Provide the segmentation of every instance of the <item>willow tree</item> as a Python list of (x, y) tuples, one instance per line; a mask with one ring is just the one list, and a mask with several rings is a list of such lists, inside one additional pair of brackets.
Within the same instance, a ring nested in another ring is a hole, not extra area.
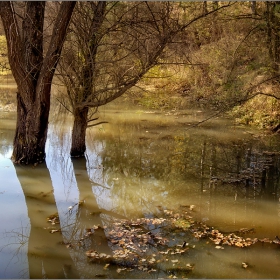
[(11, 69), (17, 85), (17, 120), (12, 159), (17, 163), (34, 164), (44, 161), (45, 157), (45, 146), (47, 135), (49, 111), (50, 109), (50, 94), (52, 81), (65, 38), (68, 25), (75, 5), (75, 1), (67, 2), (62, 2), (53, 25), (53, 29), (48, 44), (44, 40), (49, 29), (44, 29), (45, 13), (47, 2), (43, 1), (33, 1), (21, 3), (19, 8), (16, 2), (8, 1), (0, 2), (0, 14), (6, 35), (8, 51), (8, 56)]
[[(93, 112), (96, 112), (98, 107), (106, 104), (121, 96), (140, 81), (151, 68), (160, 63), (164, 63), (167, 58), (167, 48), (172, 42), (176, 35), (185, 30), (189, 25), (215, 11), (207, 12), (200, 12), (204, 9), (198, 9), (204, 3), (187, 3), (183, 5), (178, 2), (146, 2), (78, 2), (70, 26), (69, 43), (64, 44), (63, 55), (59, 65), (60, 77), (67, 89), (67, 94), (60, 97), (60, 102), (74, 115), (74, 123), (72, 134), (71, 156), (84, 156), (86, 148), (86, 128), (93, 125), (90, 121), (97, 120), (89, 114), (89, 108), (93, 108)], [(228, 4), (217, 8), (216, 11)]]

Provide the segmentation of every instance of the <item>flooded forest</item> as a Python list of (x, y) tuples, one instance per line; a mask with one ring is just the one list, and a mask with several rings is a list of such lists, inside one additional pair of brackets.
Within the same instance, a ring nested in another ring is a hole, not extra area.
[(103, 1), (22, 2), (4, 1), (0, 5), (0, 279), (110, 279), (243, 278), (280, 278), (280, 85), (279, 81), (280, 49), (280, 4), (276, 1), (258, 2), (254, 1), (240, 2), (203, 1), (197, 2), (120, 2)]

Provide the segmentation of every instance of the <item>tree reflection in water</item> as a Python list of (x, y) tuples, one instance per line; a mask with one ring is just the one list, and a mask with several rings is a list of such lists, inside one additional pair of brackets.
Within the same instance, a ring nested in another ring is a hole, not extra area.
[(34, 167), (15, 165), (16, 173), (22, 188), (25, 198), (28, 211), (28, 216), (30, 220), (30, 232), (28, 240), (28, 247), (29, 277), (32, 278), (77, 278), (78, 276), (73, 262), (68, 250), (63, 244), (64, 244), (62, 236), (60, 232), (51, 233), (52, 230), (60, 228), (59, 219), (56, 220), (57, 224), (48, 223), (47, 218), (57, 214), (57, 208), (53, 192), (53, 188), (50, 178), (49, 172), (45, 164), (41, 164), (35, 168)]
[[(192, 134), (183, 133), (179, 130), (171, 132), (153, 123), (132, 124), (124, 122), (104, 131), (93, 129), (88, 134), (88, 146), (86, 159), (70, 159), (68, 153), (71, 134), (56, 132), (49, 136), (49, 146), (47, 163), (51, 174), (51, 179), (46, 167), (38, 166), (34, 168), (16, 166), (18, 176), (25, 194), (31, 225), (28, 259), (31, 265), (30, 272), (39, 278), (49, 275), (49, 267), (53, 266), (53, 275), (65, 275), (60, 277), (69, 277), (70, 265), (74, 274), (78, 270), (77, 278), (87, 278), (116, 276), (113, 271), (104, 271), (102, 264), (88, 262), (85, 252), (89, 250), (95, 250), (100, 253), (112, 254), (112, 248), (105, 227), (113, 223), (116, 218), (125, 218), (152, 217), (159, 214), (158, 206), (174, 209), (181, 205), (195, 204), (194, 218), (204, 220), (221, 229), (234, 230), (253, 225), (258, 227), (258, 237), (273, 237), (280, 228), (273, 223), (278, 221), (276, 200), (279, 196), (279, 155), (270, 154), (276, 147), (250, 138), (244, 139), (238, 134), (231, 138), (211, 137), (202, 130), (197, 130)], [(46, 222), (46, 218), (55, 213), (59, 213), (62, 235), (56, 232), (52, 234), (42, 228), (53, 225)], [(199, 255), (202, 261), (210, 261), (201, 253), (193, 249), (194, 255), (188, 255), (200, 263), (195, 255)], [(259, 211), (260, 206), (269, 206), (269, 211)], [(49, 256), (54, 256), (53, 250), (56, 256), (56, 266)], [(199, 272), (190, 276), (199, 276)], [(52, 192), (54, 186), (55, 200)], [(213, 277), (219, 276), (218, 271)], [(266, 199), (271, 202), (266, 205)], [(233, 259), (238, 255), (232, 254)], [(241, 272), (238, 276), (245, 276)], [(207, 271), (202, 275), (208, 275)]]
[(95, 197), (92, 191), (92, 187), (88, 177), (86, 164), (86, 160), (83, 158), (72, 160), (76, 180), (79, 193), (79, 202), (70, 211), (75, 217), (75, 222), (72, 226), (70, 231), (68, 231), (67, 241), (73, 249), (73, 257), (78, 266), (77, 266), (82, 277), (92, 277), (97, 274), (100, 268), (102, 272), (102, 267), (88, 266), (85, 252), (88, 250), (93, 250), (107, 254), (112, 254), (112, 251), (108, 244), (103, 225), (104, 225), (104, 214), (102, 218), (102, 209), (99, 208)]

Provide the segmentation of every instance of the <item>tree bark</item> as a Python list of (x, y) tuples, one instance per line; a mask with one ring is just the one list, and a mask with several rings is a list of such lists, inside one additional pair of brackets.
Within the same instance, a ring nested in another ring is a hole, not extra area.
[(86, 150), (86, 133), (87, 125), (88, 107), (81, 108), (79, 108), (75, 109), (74, 114), (74, 123), (72, 133), (72, 142), (70, 154), (73, 157), (83, 157)]
[(44, 161), (45, 157), (45, 146), (47, 135), (49, 111), (50, 109), (50, 97), (51, 85), (54, 73), (62, 48), (69, 22), (76, 2), (62, 2), (59, 12), (55, 21), (50, 43), (44, 58), (43, 53), (43, 31), (45, 8), (46, 2), (42, 1), (27, 2), (25, 11), (22, 21), (22, 28), (20, 29), (12, 1), (0, 2), (0, 14), (3, 24), (7, 40), (9, 63), (18, 88), (17, 99), (17, 121), (12, 159), (17, 163), (32, 164), (36, 164)]
[[(86, 101), (88, 97), (92, 96), (94, 81), (95, 69), (95, 61), (98, 47), (97, 38), (96, 34), (97, 34), (104, 20), (105, 13), (106, 9), (106, 1), (98, 2), (95, 6), (95, 4), (91, 2), (91, 6), (93, 11), (93, 16), (86, 44), (85, 52), (84, 57), (85, 61), (81, 73), (81, 79), (82, 83), (81, 85), (83, 89), (81, 96), (77, 95), (76, 97), (75, 104)], [(86, 150), (86, 132), (88, 121), (88, 115), (89, 107), (82, 107), (80, 108), (74, 108), (74, 123), (72, 133), (72, 144), (70, 154), (73, 157), (83, 157)]]
[(17, 97), (17, 122), (15, 135), (14, 140), (14, 146), (13, 153), (12, 157), (15, 163), (23, 163), (27, 164), (32, 163), (34, 164), (43, 162), (45, 158), (45, 144), (47, 135), (48, 119), (49, 105), (40, 107), (36, 106), (36, 102), (25, 105), (20, 94), (18, 92)]

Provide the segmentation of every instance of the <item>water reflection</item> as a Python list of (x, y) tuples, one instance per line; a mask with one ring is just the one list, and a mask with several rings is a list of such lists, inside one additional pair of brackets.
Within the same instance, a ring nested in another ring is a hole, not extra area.
[[(131, 122), (125, 120), (123, 124), (116, 127), (111, 126), (104, 132), (95, 132), (94, 137), (95, 141), (103, 141), (104, 149), (101, 154), (104, 173), (115, 197), (123, 202), (118, 204), (124, 209), (117, 210), (123, 213), (138, 211), (138, 216), (142, 213), (154, 213), (156, 210), (155, 206), (160, 205), (175, 208), (181, 204), (196, 204), (204, 217), (212, 222), (220, 224), (218, 211), (214, 216), (210, 206), (216, 203), (221, 206), (221, 213), (231, 215), (231, 210), (239, 203), (255, 207), (251, 201), (262, 200), (265, 205), (266, 197), (278, 202), (279, 196), (279, 153), (272, 152), (278, 149), (277, 143), (266, 143), (254, 138), (249, 134), (241, 130), (236, 130), (234, 135), (228, 130), (215, 139), (209, 136), (207, 129), (198, 129), (189, 134), (178, 132), (171, 127), (167, 130), (162, 130), (157, 123), (150, 124), (149, 131), (145, 131), (147, 125), (135, 125)], [(241, 211), (237, 216), (243, 217)], [(227, 225), (232, 226), (231, 221)]]
[[(30, 232), (28, 240), (28, 249), (29, 277), (33, 279), (50, 278), (76, 278), (79, 276), (76, 272), (75, 266), (70, 256), (69, 252), (63, 244), (64, 244), (61, 233), (55, 231), (60, 230), (59, 218), (57, 215), (57, 209), (52, 186), (48, 169), (45, 164), (43, 164), (34, 168), (15, 165), (16, 173), (22, 188), (24, 194), (30, 222)], [(47, 219), (54, 220), (54, 217), (58, 217), (52, 223), (48, 223)]]
[[(110, 124), (90, 129), (87, 136), (87, 155), (85, 159), (73, 159), (69, 157), (71, 131), (71, 122), (66, 121), (63, 126), (51, 123), (48, 137), (46, 165), (40, 165), (35, 168), (19, 166), (15, 166), (16, 174), (20, 183), (28, 211), (30, 230), (25, 231), (30, 278), (75, 278), (164, 277), (168, 276), (165, 265), (159, 264), (157, 274), (118, 274), (115, 267), (105, 271), (103, 263), (88, 263), (85, 251), (92, 250), (111, 255), (114, 249), (108, 238), (108, 229), (115, 220), (124, 218), (155, 217), (162, 214), (160, 209), (168, 208), (176, 210), (183, 205), (194, 205), (193, 217), (226, 232), (234, 231), (244, 227), (256, 229), (255, 236), (272, 238), (280, 233), (279, 170), (279, 143), (276, 137), (256, 137), (253, 132), (232, 127), (226, 120), (218, 120), (192, 130), (186, 130), (187, 124), (194, 120), (186, 115), (169, 116), (132, 112), (122, 115), (110, 110), (103, 115)], [(181, 260), (185, 263), (195, 263), (195, 270), (188, 276), (192, 278), (225, 278), (238, 277), (242, 278), (277, 277), (278, 273), (274, 267), (279, 265), (279, 252), (273, 247), (256, 246), (247, 250), (227, 248), (223, 251), (216, 250), (213, 244), (197, 240), (191, 236), (181, 235), (191, 244), (196, 246)], [(13, 134), (11, 128), (4, 128), (1, 121), (1, 155), (7, 159), (10, 152)], [(249, 270), (240, 269), (241, 260), (255, 265)], [(57, 213), (59, 223), (53, 225), (46, 220)], [(0, 191), (11, 196), (10, 190), (6, 187), (0, 186)], [(5, 174), (4, 165), (0, 165), (0, 174)], [(198, 114), (194, 119), (198, 120), (204, 117)], [(10, 188), (15, 188), (15, 182), (10, 182)], [(49, 233), (61, 228), (62, 232)], [(258, 254), (266, 257), (257, 258)]]
[(0, 154), (5, 157), (9, 158), (11, 156), (13, 147), (12, 145), (13, 141), (12, 140), (14, 136), (14, 131), (10, 129), (15, 128), (15, 121), (16, 121), (15, 117), (15, 113), (1, 112), (0, 110), (0, 120), (1, 118), (0, 125)]

